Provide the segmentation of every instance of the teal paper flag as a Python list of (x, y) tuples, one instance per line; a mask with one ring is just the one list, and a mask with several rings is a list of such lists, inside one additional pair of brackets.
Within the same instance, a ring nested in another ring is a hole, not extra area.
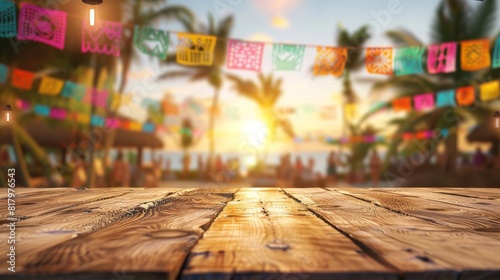
[(0, 84), (4, 84), (6, 82), (8, 71), (8, 69), (6, 65), (0, 64)]
[(455, 95), (455, 90), (453, 89), (449, 89), (451, 90), (446, 90), (438, 92), (437, 91), (437, 95), (436, 106), (439, 107), (452, 106), (456, 106)]
[(35, 114), (37, 114), (43, 116), (49, 116), (50, 112), (50, 108), (49, 107), (44, 105), (36, 104), (33, 108)]
[(492, 68), (499, 68), (500, 66), (500, 37), (498, 37), (496, 41), (496, 42), (493, 55), (493, 59)]
[(68, 98), (72, 98), (76, 100), (81, 101), (85, 95), (86, 91), (85, 87), (83, 85), (72, 83), (74, 82), (67, 81), (65, 84), (61, 94), (64, 97)]
[(169, 32), (162, 30), (154, 29), (150, 27), (142, 27), (142, 28), (135, 24), (134, 31), (134, 45), (143, 53), (151, 56), (158, 57), (162, 59), (166, 59), (167, 55), (169, 40)]
[(290, 70), (299, 71), (301, 68), (305, 51), (305, 46), (301, 45), (274, 44), (273, 49), (273, 70)]
[(155, 131), (155, 127), (154, 124), (150, 123), (145, 123), (143, 126), (143, 131), (145, 132), (149, 132), (151, 133)]
[(105, 122), (104, 118), (100, 116), (96, 115), (92, 115), (91, 118), (91, 125), (98, 127), (103, 127)]
[(423, 72), (422, 59), (425, 49), (420, 47), (408, 47), (406, 48), (402, 48), (398, 50), (396, 55), (395, 62), (395, 74), (398, 76), (415, 74), (419, 74)]
[(0, 38), (9, 38), (17, 36), (17, 29), (16, 12), (15, 5), (13, 1), (4, 0), (0, 0)]

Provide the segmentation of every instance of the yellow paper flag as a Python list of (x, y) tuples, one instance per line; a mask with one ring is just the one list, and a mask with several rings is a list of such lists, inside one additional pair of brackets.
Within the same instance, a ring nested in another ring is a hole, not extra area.
[(357, 111), (357, 107), (355, 103), (347, 103), (344, 108), (345, 118), (348, 120), (353, 120), (355, 117), (356, 119)]
[(129, 129), (133, 131), (141, 131), (142, 127), (141, 123), (133, 121), (131, 122), (130, 123)]
[(58, 95), (61, 91), (64, 85), (64, 81), (62, 80), (50, 77), (43, 77), (40, 84), (39, 88), (39, 92), (40, 94), (51, 95)]
[(496, 98), (500, 97), (500, 82), (498, 81), (494, 81), (490, 82), (484, 83), (480, 85), (480, 97), (482, 101), (488, 101), (496, 99)]
[(489, 39), (481, 39), (477, 40), (461, 41), (461, 66), (462, 70), (469, 71), (476, 71), (490, 66), (491, 60), (490, 56), (489, 43)]
[(89, 124), (90, 122), (90, 115), (88, 114), (82, 113), (78, 113), (77, 117), (77, 121), (84, 124)]
[(212, 65), (213, 62), (214, 52), (216, 41), (216, 37), (212, 36), (195, 34), (182, 33), (178, 33), (177, 57), (177, 61), (179, 64), (190, 65)]

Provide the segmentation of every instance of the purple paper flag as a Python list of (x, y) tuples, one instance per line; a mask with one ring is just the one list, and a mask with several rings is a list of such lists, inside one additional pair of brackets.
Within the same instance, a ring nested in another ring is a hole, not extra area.
[(429, 46), (428, 53), (428, 61), (427, 61), (429, 73), (433, 74), (442, 73), (448, 73), (456, 71), (456, 64), (457, 42), (450, 42), (448, 43), (443, 43), (439, 45), (433, 45)]
[(416, 95), (414, 98), (414, 102), (415, 110), (420, 111), (424, 110), (431, 109), (434, 107), (434, 97), (432, 93), (426, 93), (424, 94)]
[(41, 42), (59, 49), (64, 49), (66, 26), (66, 13), (62, 11), (57, 11), (43, 8), (26, 3), (22, 3), (21, 8), (18, 29), (18, 34), (17, 36), (19, 40), (29, 40)]
[(65, 119), (67, 115), (67, 111), (63, 109), (59, 108), (52, 108), (50, 112), (50, 117), (54, 119)]
[(99, 29), (93, 32), (87, 29), (86, 25), (87, 24), (83, 23), (82, 31), (82, 45), (81, 49), (83, 53), (88, 53), (86, 52), (104, 54), (116, 56), (120, 56), (120, 46), (122, 34), (123, 27), (121, 23), (117, 22), (106, 21), (102, 21)]
[(252, 42), (237, 40), (230, 40), (228, 45), (227, 66), (230, 69), (240, 69), (247, 70), (260, 71), (264, 47), (264, 43), (256, 42)]

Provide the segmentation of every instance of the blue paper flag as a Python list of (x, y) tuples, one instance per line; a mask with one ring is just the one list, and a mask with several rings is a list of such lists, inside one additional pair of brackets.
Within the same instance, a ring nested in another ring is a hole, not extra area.
[(9, 38), (17, 36), (17, 30), (16, 11), (14, 1), (0, 0), (0, 38)]
[(86, 92), (85, 86), (68, 81), (65, 84), (61, 94), (61, 96), (68, 98), (72, 98), (81, 102)]
[(453, 89), (448, 89), (450, 90), (446, 90), (437, 92), (437, 96), (436, 105), (438, 107), (452, 106), (456, 106), (455, 95), (455, 90)]
[(398, 50), (396, 55), (395, 62), (395, 74), (398, 76), (404, 75), (419, 74), (423, 72), (422, 59), (425, 49), (420, 47), (408, 47), (406, 48), (402, 48)]
[(441, 135), (443, 138), (447, 138), (449, 136), (449, 132), (448, 129), (442, 129), (441, 131)]
[(36, 115), (37, 114), (43, 116), (49, 116), (50, 112), (50, 107), (43, 105), (39, 104), (35, 104), (37, 105), (34, 105), (33, 109)]
[(105, 121), (103, 117), (96, 115), (92, 115), (91, 118), (91, 125), (97, 127), (104, 127), (104, 125)]
[(6, 65), (0, 64), (0, 84), (4, 84), (6, 82), (8, 71), (8, 69)]
[(498, 37), (496, 41), (496, 42), (493, 55), (493, 59), (492, 68), (499, 68), (500, 66), (500, 37)]
[(155, 127), (154, 124), (150, 123), (145, 123), (143, 126), (143, 131), (146, 132), (151, 132), (151, 133), (155, 131)]

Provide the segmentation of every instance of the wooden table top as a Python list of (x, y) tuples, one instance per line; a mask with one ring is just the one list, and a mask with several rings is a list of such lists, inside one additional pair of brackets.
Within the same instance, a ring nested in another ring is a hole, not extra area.
[(15, 206), (15, 273), (9, 272), (8, 239), (10, 235), (7, 190), (0, 192), (1, 223), (0, 234), (0, 279), (94, 279), (117, 280), (162, 279), (441, 279), (500, 279), (500, 189), (418, 188), (367, 189), (339, 188), (332, 189), (310, 188), (298, 189), (260, 188), (182, 189), (163, 188), (159, 189), (124, 188), (79, 190), (78, 189), (16, 189)]

